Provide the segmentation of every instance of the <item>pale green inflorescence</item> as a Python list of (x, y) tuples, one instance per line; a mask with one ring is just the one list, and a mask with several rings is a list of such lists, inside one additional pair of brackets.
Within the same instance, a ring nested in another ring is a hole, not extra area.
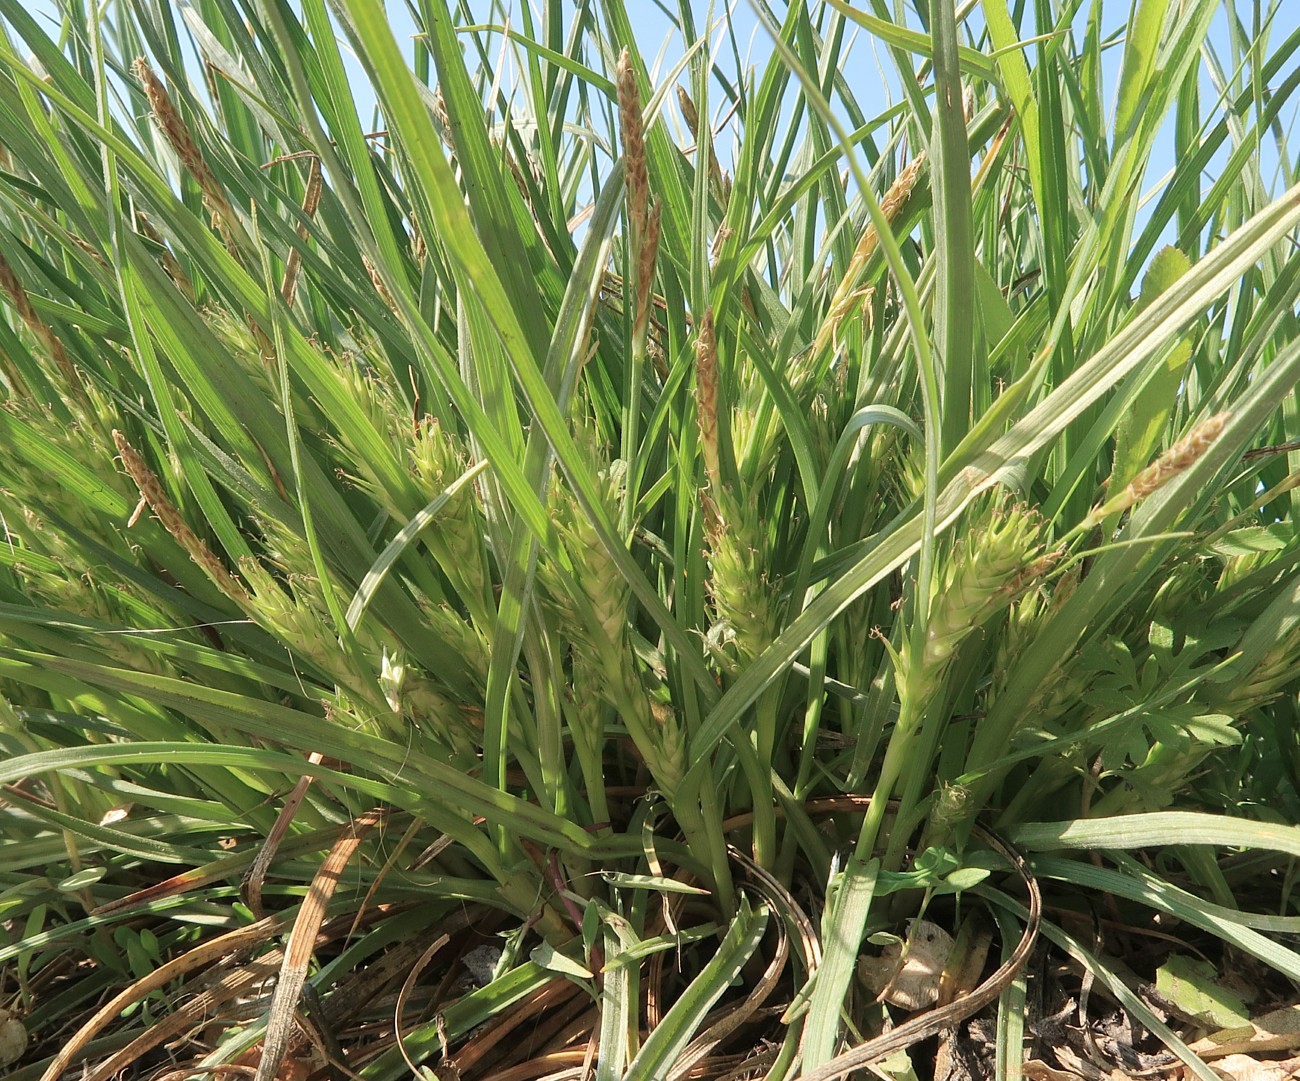
[[(482, 537), (487, 526), (474, 487), (466, 487), (453, 496), (440, 510), (434, 527), (421, 536), (462, 598), (483, 598), (490, 590), (491, 582)], [(466, 469), (468, 463), (459, 441), (433, 418), (426, 417), (414, 430), (407, 454), (414, 477), (426, 498), (433, 499), (456, 481)]]
[(740, 664), (749, 663), (773, 642), (780, 631), (781, 611), (778, 584), (773, 581), (767, 569), (770, 563), (764, 556), (765, 548), (757, 526), (734, 500), (724, 499), (718, 509), (716, 522), (709, 530), (710, 593), (716, 621), (708, 636), (714, 655), (728, 664), (731, 651)]
[(466, 766), (476, 763), (482, 735), (482, 724), (468, 708), (458, 705), (442, 693), (434, 681), (422, 675), (405, 659), (400, 651), (390, 652), (386, 648), (382, 651), (379, 684), (398, 724), (413, 723), (448, 749), (451, 756)]
[[(654, 710), (629, 636), (628, 613), (630, 590), (577, 499), (557, 479), (552, 489), (551, 507), (556, 533), (568, 566), (560, 568), (544, 560), (539, 565), (539, 576), (558, 628), (571, 648), (575, 687), (591, 688), (619, 715), (661, 790), (670, 800), (686, 770), (684, 737), (671, 710)], [(617, 461), (596, 470), (602, 502), (610, 520), (617, 521), (625, 491), (625, 465)], [(599, 745), (598, 716), (585, 702), (575, 712), (575, 717), (590, 729), (581, 736), (592, 749)]]
[(899, 683), (928, 697), (937, 687), (938, 677), (964, 639), (998, 612), (1005, 610), (1018, 595), (1051, 566), (1051, 557), (1042, 557), (1043, 520), (1036, 511), (1003, 497), (993, 502), (985, 514), (971, 524), (935, 586), (921, 657), (915, 657), (911, 643), (905, 640), (899, 654), (904, 677)]

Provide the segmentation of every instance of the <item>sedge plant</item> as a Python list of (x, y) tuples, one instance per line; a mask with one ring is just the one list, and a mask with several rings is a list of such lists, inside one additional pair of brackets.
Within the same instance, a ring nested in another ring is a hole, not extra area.
[[(1127, 928), (1174, 916), (1285, 980), (1300, 980), (1299, 921), (1280, 883), (1299, 851), (1300, 576), (1299, 191), (1288, 134), (1300, 77), (1300, 37), (1273, 3), (1066, 0), (753, 5), (764, 60), (741, 64), (740, 10), (682, 4), (671, 16), (676, 50), (654, 58), (623, 0), (480, 6), (414, 0), (409, 41), (368, 1), (60, 4), (54, 23), (0, 0), (0, 710), (4, 1006), (31, 1042), (12, 1078), (108, 1077), (129, 1066), (290, 1077), (330, 1068), (375, 1081), (404, 1077), (833, 1078), (885, 1060), (904, 1078), (916, 1041), (985, 1008), (997, 1017), (997, 1076), (1020, 1077), (1031, 954), (1050, 949), (1096, 981), (1202, 1079), (1215, 1076), (1060, 910), (1088, 897)], [(914, 938), (921, 918), (1003, 953), (954, 952), (941, 988), (893, 1030), (858, 965), (880, 935)], [(892, 68), (893, 104), (873, 113), (848, 75), (874, 49)], [(1174, 166), (1153, 177), (1153, 145), (1171, 136)]]

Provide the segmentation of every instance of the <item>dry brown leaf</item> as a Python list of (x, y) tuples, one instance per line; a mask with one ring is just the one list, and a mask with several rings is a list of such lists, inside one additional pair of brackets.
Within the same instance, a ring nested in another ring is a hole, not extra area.
[[(276, 1081), (306, 1081), (314, 1073), (323, 1069), (327, 1064), (319, 1049), (301, 1040), (295, 1051), (286, 1054), (279, 1066), (275, 1075)], [(263, 1054), (263, 1044), (260, 1042), (235, 1060), (235, 1064), (253, 1068), (257, 1066)]]
[(1069, 1071), (1053, 1067), (1041, 1060), (1034, 1059), (1024, 1062), (1022, 1069), (1023, 1076), (1031, 1081), (1079, 1081), (1079, 1075)]
[(318, 932), (325, 917), (327, 906), (341, 878), (343, 869), (359, 846), (364, 835), (380, 823), (387, 813), (383, 808), (375, 808), (356, 817), (338, 838), (313, 878), (308, 893), (299, 910), (284, 951), (283, 962), (272, 997), (262, 1053), (258, 1062), (255, 1081), (285, 1081), (279, 1071), (289, 1049), (290, 1038), (295, 1025), (296, 1009), (306, 979)]
[(1300, 1049), (1300, 1003), (1270, 1012), (1252, 1020), (1254, 1033), (1243, 1037), (1240, 1030), (1225, 1030), (1200, 1039), (1191, 1045), (1191, 1050), (1203, 1058), (1216, 1059), (1240, 1053), (1257, 1054), (1261, 1052), (1289, 1051)]
[(1292, 1081), (1300, 1075), (1300, 1058), (1295, 1058), (1285, 1061), (1261, 1061), (1244, 1054), (1231, 1054), (1213, 1064), (1213, 1069), (1229, 1081)]
[(29, 1045), (29, 1035), (23, 1023), (7, 1009), (0, 1008), (0, 1068), (8, 1067), (22, 1057)]
[(1112, 1076), (1094, 1064), (1075, 1053), (1073, 1049), (1068, 1046), (1061, 1044), (1052, 1048), (1053, 1054), (1075, 1079), (1083, 1078), (1087, 1081), (1113, 1081)]
[(911, 1010), (920, 1010), (932, 1005), (938, 1000), (941, 976), (953, 947), (953, 939), (942, 927), (925, 920), (914, 920), (911, 925), (908, 942), (890, 943), (879, 957), (862, 957), (859, 962), (859, 977), (884, 1002)]
[[(121, 991), (92, 1015), (63, 1045), (42, 1076), (42, 1081), (54, 1081), (62, 1076), (85, 1046), (128, 1007), (177, 978), (221, 959), (241, 955), (259, 946), (279, 931), (282, 925), (281, 916), (271, 916), (212, 939), (167, 962)], [(142, 1038), (149, 1047), (155, 1046), (167, 1026), (155, 1024)], [(119, 1051), (107, 1061), (111, 1064), (136, 1044), (134, 1040), (127, 1048)], [(128, 1055), (120, 1062), (123, 1069), (135, 1061), (135, 1055)], [(92, 1078), (106, 1066), (102, 1063), (88, 1075)], [(195, 1002), (205, 1001), (202, 994)], [(114, 1065), (110, 1073), (118, 1071)]]

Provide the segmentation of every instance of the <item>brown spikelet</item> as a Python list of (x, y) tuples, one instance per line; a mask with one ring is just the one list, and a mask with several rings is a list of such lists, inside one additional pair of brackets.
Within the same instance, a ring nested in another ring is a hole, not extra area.
[(662, 204), (656, 201), (651, 208), (638, 254), (635, 279), (637, 287), (633, 328), (633, 341), (641, 341), (647, 331), (652, 302), (655, 267), (660, 236)]
[[(880, 206), (886, 220), (892, 225), (911, 196), (927, 156), (922, 152), (917, 155), (897, 176), (883, 197)], [(879, 239), (874, 224), (869, 223), (858, 243), (850, 262), (849, 272), (845, 276), (846, 282), (860, 274), (867, 261), (878, 245)]]
[(427, 253), (427, 249), (423, 235), (415, 218), (413, 216), (409, 221), (412, 237), (411, 255), (413, 262), (418, 266), (422, 263)]
[(0, 375), (8, 386), (13, 397), (18, 398), (31, 398), (30, 389), (10, 357), (4, 351), (0, 351)]
[(1104, 518), (1124, 511), (1151, 495), (1174, 477), (1194, 464), (1213, 444), (1221, 434), (1230, 417), (1230, 413), (1219, 413), (1199, 422), (1188, 435), (1168, 449), (1151, 465), (1137, 474), (1121, 492), (1103, 505), (1093, 509), (1087, 519), (1091, 525)]
[(247, 593), (231, 575), (213, 552), (186, 524), (175, 505), (170, 501), (157, 476), (119, 430), (113, 428), (112, 436), (123, 465), (159, 521), (221, 591), (236, 601), (248, 601)]
[[(9, 298), (17, 310), (20, 317), (27, 321), (28, 313), (35, 315), (29, 298), (6, 260), (0, 254), (0, 287)], [(3, 365), (3, 375), (15, 395), (23, 397), (30, 397), (30, 391), (24, 379), (10, 358), (7, 351), (0, 350), (0, 365)]]
[(1231, 414), (1221, 413), (1212, 416), (1201, 422), (1183, 439), (1173, 445), (1151, 466), (1139, 473), (1127, 487), (1133, 503), (1151, 494), (1175, 475), (1191, 466), (1213, 443), (1223, 431)]
[(713, 491), (716, 499), (720, 482), (718, 415), (718, 388), (717, 349), (713, 311), (708, 307), (700, 321), (696, 346), (697, 376), (696, 387), (697, 417), (708, 485)]
[(621, 130), (624, 149), (625, 180), (630, 231), (633, 243), (639, 245), (645, 234), (647, 225), (649, 190), (640, 98), (629, 50), (625, 47), (620, 54), (616, 68), (616, 76)]
[(101, 252), (88, 242), (82, 238), (75, 235), (70, 235), (69, 239), (84, 253), (101, 267), (106, 268), (108, 264)]
[[(54, 331), (38, 314), (27, 292), (8, 261), (0, 253), (0, 288), (9, 299), (24, 324), (40, 342), (46, 352), (57, 368), (68, 390), (81, 402), (85, 403), (85, 394), (81, 378), (71, 361), (61, 340)], [(26, 396), (30, 393), (18, 370), (5, 358), (5, 375), (16, 393)]]
[[(926, 158), (925, 153), (919, 153), (898, 175), (881, 202), (881, 208), (886, 218), (892, 223), (896, 218), (914, 188)], [(874, 238), (874, 230), (868, 230), (869, 234)], [(864, 234), (864, 242), (868, 239)]]
[(434, 91), (432, 105), (433, 116), (440, 135), (445, 143), (450, 147), (451, 143), (450, 132), (451, 122), (442, 90), (440, 85), (436, 85)]
[(504, 158), (516, 187), (525, 202), (531, 204), (531, 195), (526, 178), (515, 156), (508, 149), (503, 146), (502, 151)]
[(164, 137), (199, 187), (205, 204), (213, 217), (213, 224), (232, 253), (236, 253), (233, 232), (236, 220), (230, 203), (171, 98), (146, 59), (140, 56), (133, 64), (133, 70), (139, 79), (155, 119)]
[[(831, 302), (829, 313), (818, 332), (814, 353), (819, 353), (836, 338), (840, 324), (851, 314), (860, 299), (872, 295), (859, 288), (858, 282), (880, 240), (873, 222), (869, 222), (856, 247), (844, 276)], [(906, 205), (916, 184), (926, 160), (926, 155), (922, 151), (897, 176), (881, 201), (881, 209), (887, 221), (892, 225)]]
[(22, 320), (29, 328), (40, 321), (28, 294), (7, 260), (0, 253), (0, 286), (8, 297)]
[(245, 312), (245, 321), (248, 328), (258, 349), (259, 356), (264, 366), (269, 368), (276, 360), (277, 355), (273, 340), (252, 315)]
[(399, 314), (395, 302), (376, 266), (370, 259), (363, 255), (362, 259), (371, 281), (380, 298), (394, 314)]
[[(716, 156), (710, 143), (708, 151), (709, 156), (708, 165), (715, 194), (721, 205), (725, 207), (729, 198), (731, 187), (731, 178), (722, 172)], [(684, 88), (679, 85), (676, 89), (680, 109), (689, 131), (698, 145), (700, 134), (698, 111), (693, 101)]]

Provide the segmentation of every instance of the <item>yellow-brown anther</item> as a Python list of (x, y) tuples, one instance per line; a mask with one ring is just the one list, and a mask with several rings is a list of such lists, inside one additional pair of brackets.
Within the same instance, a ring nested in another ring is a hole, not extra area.
[(647, 225), (649, 190), (640, 97), (629, 50), (625, 47), (620, 54), (616, 67), (616, 76), (620, 121), (624, 151), (625, 180), (630, 231), (633, 243), (639, 245), (644, 237)]
[(232, 254), (236, 251), (232, 230), (237, 226), (232, 206), (214, 174), (202, 155), (198, 145), (166, 90), (147, 60), (141, 57), (134, 62), (133, 69), (140, 81), (152, 113), (164, 137), (200, 188), (205, 204), (213, 216), (213, 222)]
[(700, 321), (696, 346), (697, 377), (696, 383), (697, 420), (699, 426), (707, 480), (717, 499), (720, 480), (718, 416), (718, 385), (717, 348), (713, 310), (708, 308)]
[(119, 430), (113, 429), (112, 436), (123, 465), (158, 520), (223, 593), (238, 601), (247, 601), (248, 595), (211, 550), (190, 528), (166, 493), (157, 476)]

